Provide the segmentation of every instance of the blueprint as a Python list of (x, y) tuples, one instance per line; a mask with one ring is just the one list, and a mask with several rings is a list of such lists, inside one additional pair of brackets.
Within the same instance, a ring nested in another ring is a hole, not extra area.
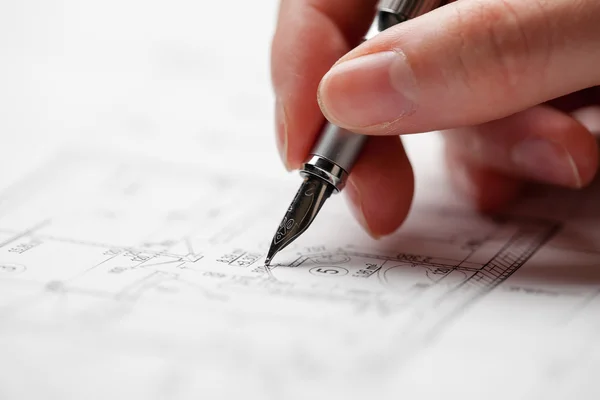
[(278, 399), (336, 398), (345, 399), (431, 398), (594, 399), (600, 395), (594, 379), (600, 367), (600, 188), (597, 184), (581, 192), (534, 190), (512, 211), (496, 216), (481, 216), (438, 192), (434, 183), (418, 197), (405, 225), (395, 234), (379, 241), (371, 240), (350, 217), (338, 195), (332, 198), (310, 230), (278, 256), (268, 270), (263, 264), (269, 242), (301, 178), (256, 180), (252, 170), (234, 174), (211, 166), (174, 164), (120, 154), (66, 152), (37, 172), (1, 193), (0, 211), (0, 399), (34, 398), (55, 399), (227, 399), (231, 398)]

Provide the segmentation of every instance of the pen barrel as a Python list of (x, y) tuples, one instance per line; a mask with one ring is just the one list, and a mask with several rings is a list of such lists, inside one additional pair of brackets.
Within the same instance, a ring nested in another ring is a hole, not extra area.
[(404, 20), (412, 19), (435, 9), (446, 3), (446, 0), (380, 0), (377, 8), (380, 11), (398, 15)]
[(362, 149), (368, 137), (369, 136), (353, 133), (328, 122), (323, 127), (319, 140), (316, 144), (311, 153), (313, 155), (322, 157), (334, 163), (349, 174)]

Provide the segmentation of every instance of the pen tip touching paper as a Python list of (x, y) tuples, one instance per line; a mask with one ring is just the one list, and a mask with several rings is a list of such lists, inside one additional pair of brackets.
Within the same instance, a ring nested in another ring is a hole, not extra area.
[(275, 238), (274, 238), (270, 246), (265, 259), (265, 266), (270, 266), (272, 261), (274, 257), (280, 249), (280, 248), (275, 245)]
[(305, 231), (306, 231), (315, 218), (322, 206), (332, 193), (334, 189), (333, 186), (319, 178), (312, 176), (307, 176), (304, 180), (280, 224), (273, 238), (265, 260), (265, 265), (269, 266), (273, 258), (278, 252), (282, 250), (295, 240)]

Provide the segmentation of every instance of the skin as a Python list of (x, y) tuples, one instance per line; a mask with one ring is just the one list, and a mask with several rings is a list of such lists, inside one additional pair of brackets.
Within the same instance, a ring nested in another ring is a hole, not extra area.
[(412, 199), (414, 184), (412, 170), (399, 136), (440, 130), (445, 140), (445, 158), (453, 184), (479, 209), (489, 213), (504, 207), (516, 198), (527, 183), (535, 182), (576, 189), (589, 185), (598, 170), (598, 146), (594, 134), (600, 131), (600, 2), (595, 0), (459, 0), (393, 28), (358, 46), (374, 17), (376, 0), (282, 0), (272, 47), (272, 79), (276, 97), (277, 143), (284, 164), (288, 170), (297, 169), (306, 158), (325, 119), (354, 132), (373, 136), (352, 172), (346, 194), (351, 208), (357, 219), (372, 236), (378, 237), (393, 233), (406, 218)]

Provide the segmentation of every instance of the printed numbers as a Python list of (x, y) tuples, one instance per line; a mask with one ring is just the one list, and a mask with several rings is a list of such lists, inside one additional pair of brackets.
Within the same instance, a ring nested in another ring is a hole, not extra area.
[(246, 267), (249, 266), (255, 262), (260, 258), (260, 254), (246, 253), (241, 257), (239, 258), (233, 263), (231, 264), (242, 267)]
[(367, 278), (379, 270), (380, 268), (378, 264), (366, 263), (364, 268), (363, 268), (359, 270), (353, 274), (354, 277)]
[(25, 266), (17, 264), (0, 264), (0, 275), (5, 274), (17, 274), (21, 273), (26, 270)]
[(325, 246), (313, 246), (311, 247), (306, 247), (305, 250), (306, 253), (313, 253), (322, 252), (326, 251), (326, 250)]
[(236, 250), (232, 253), (226, 254), (217, 259), (217, 262), (226, 263), (228, 264), (233, 262), (238, 259), (238, 258), (244, 254), (241, 250)]
[(102, 253), (104, 254), (102, 255), (115, 256), (119, 254), (124, 251), (121, 249), (110, 249)]
[(349, 271), (344, 268), (340, 267), (336, 267), (329, 266), (325, 267), (317, 267), (310, 269), (310, 273), (314, 275), (325, 276), (342, 276), (347, 274), (348, 272)]
[(331, 268), (328, 269), (318, 268), (314, 271), (317, 272), (325, 274), (338, 274), (339, 272), (339, 270)]
[(450, 268), (437, 268), (433, 270), (434, 275), (435, 274), (442, 275), (448, 274), (450, 272)]
[(401, 260), (410, 262), (421, 263), (426, 263), (431, 261), (431, 257), (407, 254), (401, 254), (397, 257)]
[(215, 261), (222, 263), (225, 263), (233, 266), (246, 267), (251, 265), (260, 259), (260, 254), (256, 253), (249, 253), (241, 250), (237, 250), (232, 253), (223, 255)]
[(31, 242), (27, 243), (23, 243), (19, 244), (12, 248), (8, 250), (9, 252), (21, 254), (41, 244), (41, 241), (33, 240)]

